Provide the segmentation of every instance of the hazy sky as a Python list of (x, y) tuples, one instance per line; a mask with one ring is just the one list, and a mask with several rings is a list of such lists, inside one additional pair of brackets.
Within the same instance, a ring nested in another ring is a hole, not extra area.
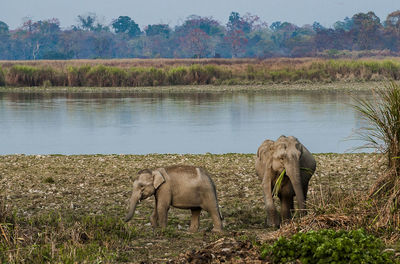
[(173, 26), (180, 23), (188, 16), (194, 14), (202, 16), (211, 16), (224, 24), (227, 22), (230, 12), (235, 11), (243, 15), (248, 12), (258, 16), (269, 24), (274, 21), (288, 21), (300, 26), (306, 24), (312, 24), (315, 20), (330, 28), (335, 21), (343, 20), (346, 16), (350, 17), (356, 13), (374, 11), (383, 21), (390, 12), (400, 9), (400, 0), (141, 0), (49, 0), (1, 0), (0, 15), (0, 20), (8, 24), (10, 28), (14, 29), (22, 24), (23, 18), (29, 17), (36, 21), (52, 18), (58, 18), (61, 23), (61, 27), (66, 28), (77, 23), (77, 16), (91, 12), (96, 13), (102, 23), (108, 25), (112, 20), (122, 15), (130, 16), (142, 28), (148, 24), (167, 23)]

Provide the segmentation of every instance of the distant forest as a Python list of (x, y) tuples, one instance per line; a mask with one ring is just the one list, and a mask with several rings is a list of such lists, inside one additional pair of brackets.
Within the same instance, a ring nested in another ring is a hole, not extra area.
[(211, 17), (189, 16), (183, 23), (172, 28), (167, 24), (157, 24), (149, 25), (141, 29), (133, 19), (127, 16), (121, 16), (115, 19), (108, 25), (101, 24), (96, 15), (92, 13), (78, 16), (77, 24), (63, 30), (58, 19), (54, 19), (34, 21), (28, 19), (18, 28), (12, 30), (5, 22), (0, 21), (0, 60), (66, 59), (127, 58), (255, 58), (318, 56), (327, 57), (342, 57), (348, 54), (381, 55), (400, 55), (400, 10), (388, 14), (387, 18), (383, 21), (372, 12), (355, 14), (350, 18), (346, 17), (343, 21), (337, 21), (332, 28), (326, 28), (316, 21), (311, 25), (298, 26), (288, 22), (277, 21), (269, 25), (256, 16), (250, 14), (242, 15), (236, 12), (231, 13), (225, 26)]

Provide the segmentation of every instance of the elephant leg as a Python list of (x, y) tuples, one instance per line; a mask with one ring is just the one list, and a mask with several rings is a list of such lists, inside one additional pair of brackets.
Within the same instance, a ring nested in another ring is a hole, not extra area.
[(155, 201), (155, 207), (151, 216), (150, 219), (151, 224), (153, 228), (156, 228), (158, 225), (158, 219), (157, 204), (157, 198)]
[(216, 199), (216, 197), (212, 197), (214, 198), (210, 198), (207, 202), (206, 200), (202, 206), (202, 208), (205, 210), (209, 213), (212, 219), (213, 223), (213, 227), (212, 231), (215, 232), (222, 232), (223, 226), (221, 216)]
[(280, 223), (280, 219), (277, 213), (274, 203), (272, 195), (272, 189), (271, 182), (265, 180), (265, 178), (264, 177), (262, 184), (264, 197), (265, 207), (266, 205), (267, 216), (266, 221), (268, 226), (270, 226), (279, 227)]
[(294, 207), (294, 203), (293, 196), (289, 195), (282, 195), (281, 200), (281, 216), (283, 220), (286, 220), (291, 219), (291, 209), (292, 211)]
[(208, 208), (207, 210), (211, 216), (213, 223), (213, 227), (212, 231), (215, 232), (222, 232), (223, 227), (220, 213), (217, 207), (210, 207), (212, 208)]
[(307, 197), (308, 188), (309, 182), (308, 181), (303, 184), (304, 194), (304, 201), (306, 201)]
[(201, 208), (197, 208), (195, 209), (191, 209), (191, 213), (192, 213), (190, 226), (189, 231), (192, 232), (196, 232), (198, 231), (200, 218)]
[(169, 203), (168, 203), (158, 200), (157, 209), (157, 216), (159, 225), (161, 228), (165, 228), (167, 224), (168, 215), (169, 205), (170, 207)]

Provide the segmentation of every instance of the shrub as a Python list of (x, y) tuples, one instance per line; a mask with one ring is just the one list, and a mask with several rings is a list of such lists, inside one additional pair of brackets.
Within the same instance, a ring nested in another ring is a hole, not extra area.
[(348, 231), (323, 230), (317, 231), (310, 231), (306, 233), (299, 232), (289, 239), (282, 237), (272, 245), (262, 245), (261, 258), (267, 258), (274, 263), (286, 263), (299, 261), (302, 263), (389, 263), (395, 263), (393, 259), (393, 253), (389, 252), (384, 252), (384, 245), (381, 240), (371, 235), (366, 234), (363, 230)]

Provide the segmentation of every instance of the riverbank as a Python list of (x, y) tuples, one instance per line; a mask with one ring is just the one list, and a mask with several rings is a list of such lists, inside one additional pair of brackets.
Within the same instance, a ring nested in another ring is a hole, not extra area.
[(109, 60), (41, 61), (37, 62), (23, 61), (0, 61), (0, 86), (42, 86), (95, 87), (133, 87), (183, 85), (251, 85), (301, 83), (325, 83), (341, 81), (354, 82), (400, 80), (400, 62), (399, 58), (351, 60), (347, 59), (327, 60), (316, 58), (306, 58), (304, 59), (275, 59), (257, 60), (253, 59), (239, 60), (217, 59), (201, 60), (176, 60), (172, 59), (150, 60)]
[(64, 86), (46, 87), (42, 86), (38, 87), (0, 87), (0, 92), (13, 92), (36, 93), (122, 93), (120, 94), (129, 93), (216, 93), (239, 92), (260, 92), (265, 91), (270, 92), (293, 91), (304, 91), (327, 92), (337, 91), (340, 92), (371, 92), (372, 89), (382, 87), (387, 84), (387, 81), (350, 82), (343, 82), (324, 83), (307, 83), (285, 84), (251, 85), (194, 85), (156, 86), (134, 87), (68, 87)]
[[(200, 257), (209, 253), (228, 260), (235, 257), (255, 259), (258, 255), (258, 245), (264, 241), (273, 241), (280, 235), (302, 230), (325, 228), (355, 229), (363, 226), (368, 220), (353, 221), (353, 216), (358, 215), (362, 201), (372, 184), (385, 168), (383, 156), (376, 154), (316, 154), (317, 170), (311, 181), (308, 196), (308, 216), (285, 226), (279, 232), (264, 228), (265, 213), (260, 181), (255, 174), (253, 154), (196, 155), (160, 154), (145, 155), (75, 155), (71, 156), (53, 155), (12, 155), (0, 156), (0, 195), (5, 206), (0, 206), (0, 221), (2, 228), (0, 257), (4, 262), (26, 262), (39, 263), (49, 261), (59, 262), (76, 261), (130, 262), (151, 261), (165, 263), (166, 261)], [(167, 231), (154, 233), (148, 221), (155, 201), (149, 198), (140, 204), (132, 221), (126, 224), (123, 220), (133, 178), (139, 169), (164, 166), (171, 164), (189, 164), (205, 167), (213, 175), (224, 220), (225, 232), (221, 234), (211, 234), (212, 223), (207, 213), (202, 213), (199, 233), (193, 234), (187, 233), (190, 217), (189, 210), (170, 209)], [(231, 250), (221, 251), (224, 246)], [(212, 252), (219, 247), (220, 251)]]

